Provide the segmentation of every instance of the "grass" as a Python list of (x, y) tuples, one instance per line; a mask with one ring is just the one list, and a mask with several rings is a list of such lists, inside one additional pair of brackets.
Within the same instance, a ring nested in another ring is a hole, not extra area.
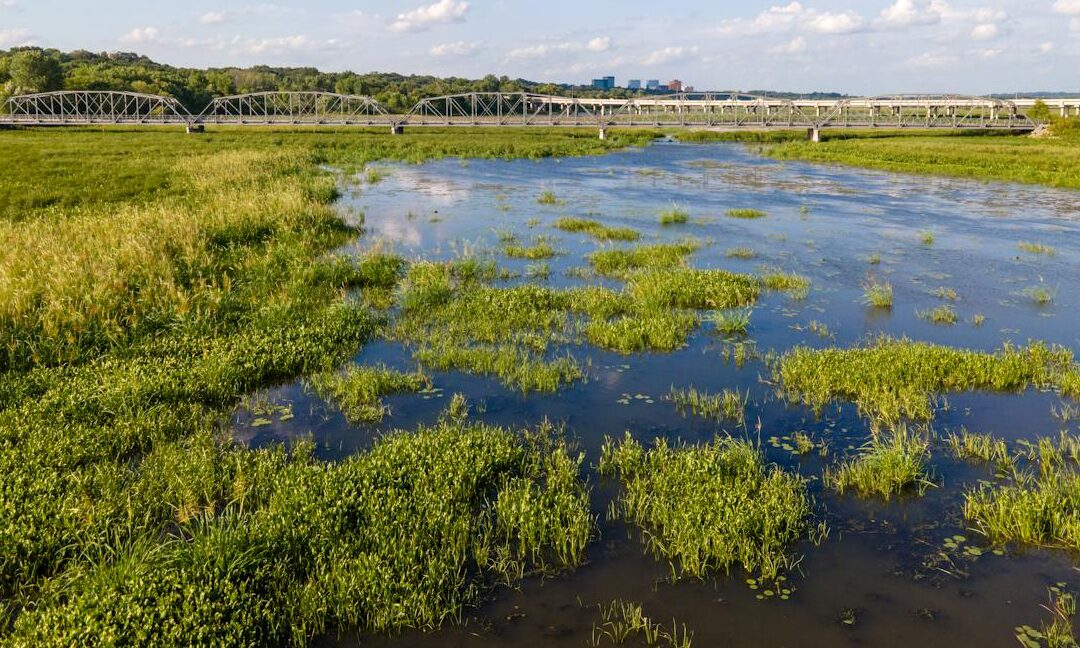
[(683, 265), (684, 259), (701, 248), (701, 243), (693, 239), (687, 239), (678, 243), (638, 246), (630, 248), (603, 250), (588, 255), (588, 261), (595, 271), (606, 276), (624, 276), (628, 271), (644, 269), (669, 269)]
[(742, 309), (730, 309), (717, 311), (712, 314), (711, 319), (716, 331), (725, 336), (744, 335), (749, 331), (753, 309), (745, 308)]
[(928, 246), (932, 246), (935, 241), (935, 236), (933, 232), (929, 231), (922, 231), (919, 235), (921, 241), (923, 245)]
[(765, 289), (775, 292), (785, 292), (796, 298), (804, 298), (809, 292), (811, 285), (811, 279), (795, 273), (771, 272), (762, 275), (762, 283)]
[(887, 310), (892, 309), (894, 301), (892, 285), (888, 282), (871, 279), (864, 284), (864, 303), (872, 307)]
[(417, 392), (432, 387), (430, 378), (422, 373), (404, 373), (392, 370), (384, 366), (369, 366), (351, 365), (342, 372), (326, 372), (314, 375), (309, 380), (310, 387), (322, 398), (335, 402), (347, 419), (353, 423), (380, 423), (388, 411), (380, 397), (396, 393)]
[(725, 257), (729, 258), (743, 260), (751, 260), (756, 258), (757, 254), (752, 248), (746, 247), (736, 247), (728, 249), (725, 253)]
[(737, 391), (724, 389), (720, 394), (715, 394), (699, 391), (692, 387), (687, 389), (676, 389), (672, 387), (668, 397), (682, 415), (692, 414), (696, 416), (721, 422), (725, 421), (745, 425), (746, 411), (749, 394), (743, 395)]
[(631, 640), (646, 646), (665, 646), (669, 648), (692, 648), (693, 633), (683, 624), (681, 627), (673, 621), (670, 629), (646, 616), (641, 605), (617, 600), (607, 605), (600, 605), (601, 623), (593, 625), (589, 646), (598, 647), (609, 643), (613, 645), (622, 645)]
[(769, 156), (779, 159), (834, 163), (908, 173), (943, 175), (977, 179), (1019, 182), (1080, 189), (1080, 154), (1075, 137), (1040, 138), (954, 134), (919, 134), (900, 137), (850, 137), (839, 139), (826, 134), (827, 140), (820, 144), (793, 141), (771, 145), (765, 150)]
[(1030, 287), (1023, 291), (1023, 295), (1029, 298), (1035, 305), (1044, 306), (1051, 304), (1054, 300), (1057, 291), (1044, 285), (1039, 285)]
[(673, 577), (704, 578), (737, 565), (767, 581), (775, 580), (798, 563), (789, 548), (809, 535), (811, 501), (802, 478), (766, 465), (760, 453), (747, 442), (721, 438), (708, 445), (670, 447), (662, 438), (650, 448), (646, 448), (628, 436), (621, 443), (606, 439), (599, 468), (602, 475), (618, 477), (623, 490), (611, 512), (643, 528), (642, 540), (653, 554), (670, 562)]
[(930, 458), (929, 443), (923, 435), (905, 426), (901, 426), (892, 431), (881, 433), (861, 449), (857, 457), (826, 471), (824, 482), (841, 494), (851, 490), (862, 496), (877, 496), (886, 500), (909, 491), (921, 495), (933, 482), (927, 466)]
[(1035, 255), (1041, 255), (1051, 257), (1056, 256), (1056, 249), (1052, 246), (1040, 243), (1025, 241), (1019, 241), (1017, 247), (1020, 251)]
[(503, 380), (506, 385), (524, 392), (553, 392), (584, 377), (583, 370), (575, 359), (568, 355), (548, 361), (527, 349), (510, 345), (485, 345), (465, 347), (434, 341), (417, 349), (415, 357), (423, 365), (438, 371), (457, 370), (472, 373), (494, 375)]
[(955, 310), (950, 305), (941, 305), (929, 310), (921, 310), (916, 313), (917, 317), (936, 325), (953, 325), (959, 320)]
[(531, 246), (524, 246), (514, 242), (508, 242), (503, 247), (503, 253), (509, 258), (533, 260), (544, 260), (554, 258), (558, 253), (548, 241), (540, 240)]
[(643, 270), (630, 275), (627, 293), (644, 304), (673, 308), (706, 310), (742, 308), (755, 304), (760, 292), (759, 283), (753, 276), (720, 270), (683, 269), (672, 270)]
[(837, 399), (855, 402), (864, 415), (886, 422), (897, 422), (904, 418), (927, 421), (933, 418), (937, 398), (944, 393), (979, 390), (1017, 392), (1030, 388), (1066, 387), (1073, 384), (1077, 371), (1072, 353), (1068, 349), (1036, 343), (1023, 347), (1008, 345), (994, 353), (964, 350), (907, 340), (881, 337), (862, 347), (846, 349), (814, 349), (799, 347), (784, 354), (775, 365), (774, 377), (791, 400), (801, 402), (818, 410)]
[(689, 222), (690, 216), (688, 211), (677, 206), (673, 206), (672, 208), (661, 213), (659, 222), (663, 226), (667, 226), (677, 224), (685, 224)]
[[(594, 529), (579, 460), (557, 441), (448, 418), (437, 425), (381, 438), (372, 449), (336, 463), (320, 462), (308, 442), (253, 451), (232, 442), (231, 413), (247, 394), (308, 375), (319, 377), (351, 403), (370, 405), (370, 384), (328, 378), (368, 340), (386, 330), (386, 317), (369, 306), (391, 300), (407, 313), (450, 303), (462, 287), (473, 289), (502, 275), (495, 263), (467, 259), (448, 264), (411, 263), (374, 249), (350, 260), (329, 254), (360, 235), (331, 204), (337, 195), (331, 167), (351, 176), (374, 160), (418, 161), (442, 157), (540, 157), (600, 153), (614, 147), (578, 131), (460, 133), (450, 130), (398, 136), (357, 130), (213, 130), (197, 138), (138, 128), (0, 131), (0, 150), (12, 166), (0, 191), (0, 332), (0, 598), (4, 599), (0, 643), (70, 645), (99, 641), (133, 644), (300, 645), (331, 630), (387, 631), (435, 627), (477, 602), (489, 583), (532, 571), (574, 567)], [(568, 363), (533, 354), (554, 368), (547, 375), (507, 372), (522, 385), (542, 386), (575, 373)], [(480, 358), (499, 371), (523, 357), (516, 350), (509, 360)], [(615, 135), (622, 144), (648, 140), (628, 132)]]
[(757, 209), (743, 208), (738, 208), (736, 209), (730, 209), (726, 211), (726, 216), (732, 218), (750, 220), (763, 218), (768, 215), (763, 211)]
[(538, 204), (550, 206), (560, 205), (561, 203), (555, 192), (551, 190), (543, 190), (537, 200)]
[(957, 301), (959, 297), (958, 293), (953, 289), (942, 286), (936, 289), (933, 294), (937, 298), (948, 301)]
[(614, 228), (606, 226), (595, 220), (580, 218), (565, 217), (557, 220), (553, 225), (558, 229), (569, 232), (578, 233), (584, 233), (600, 241), (625, 241), (630, 242), (640, 240), (641, 234), (632, 228)]
[(956, 433), (951, 434), (945, 438), (947, 446), (953, 455), (958, 459), (966, 461), (978, 461), (991, 464), (1001, 464), (1009, 461), (1009, 453), (1007, 445), (1004, 440), (998, 439), (988, 434), (973, 433), (963, 429)]
[(1048, 603), (1040, 606), (1052, 616), (1049, 623), (1043, 622), (1038, 630), (1028, 625), (1015, 627), (1015, 635), (1018, 642), (1025, 648), (1077, 648), (1078, 644), (1074, 627), (1077, 605), (1075, 595), (1065, 589), (1065, 583), (1061, 582), (1049, 588)]

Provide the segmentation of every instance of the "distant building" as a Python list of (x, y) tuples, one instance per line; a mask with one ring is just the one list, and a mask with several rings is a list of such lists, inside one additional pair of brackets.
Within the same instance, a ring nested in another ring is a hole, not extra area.
[(670, 81), (667, 85), (668, 90), (672, 92), (678, 93), (683, 91), (683, 85), (682, 81), (676, 79)]
[(646, 83), (646, 89), (651, 91), (655, 91), (660, 89), (660, 80), (648, 80)]
[(694, 86), (688, 85), (689, 86), (684, 86), (683, 91), (684, 92), (689, 93), (693, 93), (695, 90)]
[(611, 90), (615, 88), (615, 76), (607, 76), (605, 77), (591, 80), (593, 89), (602, 90)]
[(635, 91), (642, 89), (642, 83), (640, 79), (632, 79), (628, 81), (627, 89)]

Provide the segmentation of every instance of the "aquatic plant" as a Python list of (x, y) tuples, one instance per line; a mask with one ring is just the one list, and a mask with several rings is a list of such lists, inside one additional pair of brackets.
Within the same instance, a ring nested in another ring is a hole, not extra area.
[(685, 416), (689, 413), (702, 418), (712, 419), (719, 422), (726, 421), (744, 425), (746, 416), (745, 412), (749, 397), (749, 393), (744, 395), (734, 390), (726, 389), (717, 394), (700, 391), (692, 387), (685, 389), (677, 389), (673, 387), (670, 392), (668, 398), (673, 403), (679, 412)]
[(934, 244), (935, 240), (935, 234), (931, 231), (923, 231), (919, 233), (922, 244), (926, 246), (930, 246)]
[(690, 215), (689, 212), (673, 204), (672, 208), (661, 213), (660, 220), (660, 225), (665, 226), (676, 224), (685, 224), (689, 222)]
[(942, 305), (929, 310), (920, 310), (916, 312), (917, 317), (937, 325), (953, 325), (959, 320), (955, 310), (950, 306), (946, 305)]
[(517, 243), (508, 243), (503, 246), (503, 252), (507, 257), (520, 259), (537, 260), (549, 259), (555, 257), (557, 253), (552, 245), (547, 240), (540, 240), (531, 246), (524, 246)]
[(753, 310), (748, 308), (741, 309), (728, 309), (717, 311), (711, 314), (710, 318), (717, 332), (724, 335), (745, 335), (748, 331), (750, 326)]
[(748, 247), (733, 247), (735, 248), (730, 248), (725, 252), (725, 256), (728, 258), (743, 260), (748, 260), (756, 258), (757, 254), (754, 250)]
[(1065, 589), (1066, 583), (1060, 582), (1049, 588), (1048, 594), (1049, 602), (1040, 607), (1051, 614), (1050, 623), (1043, 622), (1038, 630), (1026, 624), (1015, 628), (1016, 639), (1025, 648), (1075, 648), (1079, 646), (1074, 629), (1074, 621), (1077, 610), (1076, 596)]
[(1042, 284), (1023, 290), (1023, 294), (1030, 299), (1036, 304), (1040, 306), (1046, 306), (1053, 302), (1056, 291)]
[(887, 500), (906, 491), (921, 495), (925, 489), (934, 485), (927, 466), (930, 457), (929, 444), (924, 434), (903, 425), (890, 431), (879, 433), (860, 450), (858, 456), (833, 468), (827, 469), (824, 478), (826, 483), (841, 494), (852, 489), (862, 496), (878, 496)]
[(955, 301), (959, 299), (958, 293), (954, 289), (942, 286), (936, 289), (933, 293), (937, 298), (948, 301)]
[(1018, 249), (1029, 254), (1040, 255), (1051, 257), (1055, 256), (1056, 252), (1055, 248), (1049, 245), (1045, 244), (1026, 241), (1020, 241), (1017, 245)]
[(641, 605), (616, 599), (609, 604), (599, 606), (601, 622), (593, 625), (590, 641), (591, 646), (596, 647), (604, 645), (606, 639), (613, 645), (620, 645), (635, 639), (647, 646), (665, 646), (669, 648), (692, 648), (693, 633), (684, 624), (680, 627), (673, 619), (671, 630), (645, 615)]
[(496, 375), (509, 386), (524, 392), (553, 392), (582, 378), (584, 374), (577, 360), (568, 354), (564, 356), (548, 361), (525, 348), (506, 344), (496, 345), (480, 345), (464, 347), (442, 341), (433, 340), (415, 351), (414, 358), (423, 365), (439, 371), (457, 370), (471, 373)]
[(592, 319), (584, 328), (585, 339), (591, 344), (607, 349), (626, 354), (644, 351), (659, 351), (670, 352), (684, 347), (690, 333), (699, 326), (699, 318), (695, 313), (677, 312), (661, 309), (652, 310), (624, 315), (610, 319)]
[(775, 271), (767, 273), (762, 276), (762, 283), (765, 289), (776, 292), (785, 292), (796, 298), (804, 298), (808, 295), (811, 285), (811, 279), (798, 274)]
[(881, 281), (871, 278), (864, 285), (864, 303), (874, 308), (889, 309), (893, 308), (893, 286), (887, 281)]
[(758, 283), (752, 276), (720, 270), (704, 270), (680, 268), (671, 270), (653, 269), (639, 271), (629, 275), (628, 295), (643, 304), (668, 308), (713, 309), (730, 309), (750, 306), (756, 302), (760, 289)]
[(387, 410), (381, 401), (382, 396), (398, 393), (420, 391), (431, 387), (431, 378), (421, 373), (404, 373), (392, 370), (382, 365), (376, 366), (351, 365), (340, 372), (324, 372), (310, 377), (307, 382), (320, 397), (334, 402), (351, 423), (376, 423), (381, 422)]
[(738, 209), (730, 209), (726, 211), (726, 215), (731, 218), (742, 219), (759, 219), (765, 217), (767, 214), (763, 211), (756, 209), (740, 208)]
[(962, 460), (975, 460), (992, 464), (1003, 463), (1009, 460), (1009, 454), (1007, 445), (1004, 440), (998, 439), (989, 434), (972, 433), (965, 429), (961, 429), (958, 433), (952, 433), (945, 438), (946, 445), (955, 457)]
[(557, 220), (553, 225), (558, 229), (569, 232), (578, 232), (585, 233), (598, 240), (605, 241), (638, 241), (642, 235), (636, 230), (629, 228), (614, 228), (606, 226), (595, 220), (580, 218), (565, 217)]
[(798, 562), (789, 552), (791, 545), (808, 537), (811, 503), (804, 479), (765, 464), (761, 454), (748, 442), (723, 437), (707, 445), (670, 447), (664, 439), (657, 439), (652, 448), (646, 448), (628, 435), (621, 442), (605, 439), (599, 469), (601, 475), (618, 477), (623, 489), (611, 512), (643, 528), (642, 540), (653, 554), (670, 562), (673, 577), (705, 578), (718, 571), (728, 571), (736, 564), (767, 581), (774, 580)]
[(989, 353), (958, 349), (902, 339), (880, 337), (865, 346), (848, 349), (813, 349), (799, 346), (781, 356), (773, 372), (788, 397), (819, 410), (831, 401), (842, 399), (856, 403), (864, 415), (887, 422), (897, 422), (903, 418), (932, 420), (937, 396), (949, 392), (980, 390), (1017, 392), (1032, 386), (1042, 388), (1072, 384), (1076, 372), (1072, 353), (1066, 348), (1035, 343), (1022, 347), (1007, 344), (997, 353)]
[(538, 204), (552, 206), (560, 204), (560, 201), (553, 190), (543, 190), (537, 200)]
[(676, 244), (661, 244), (620, 249), (601, 250), (588, 255), (589, 264), (599, 273), (609, 276), (624, 276), (628, 271), (644, 269), (668, 269), (680, 266), (686, 257), (700, 249), (701, 243), (694, 239), (686, 239)]

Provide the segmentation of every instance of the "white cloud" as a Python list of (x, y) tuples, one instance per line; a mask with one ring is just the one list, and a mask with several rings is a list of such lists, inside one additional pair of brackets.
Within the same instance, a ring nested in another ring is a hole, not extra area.
[(1080, 15), (1080, 0), (1057, 0), (1053, 5), (1053, 11), (1060, 14), (1071, 15)]
[(231, 43), (233, 51), (250, 55), (277, 54), (292, 52), (326, 51), (337, 49), (341, 46), (340, 41), (333, 39), (322, 41), (313, 39), (306, 35), (301, 34), (283, 37), (256, 39), (251, 38), (245, 39), (236, 36)]
[(0, 9), (21, 10), (19, 3), (14, 0), (0, 0)]
[(986, 59), (991, 59), (996, 57), (1001, 54), (1003, 50), (999, 48), (985, 48), (977, 51), (976, 54), (979, 58)]
[(32, 38), (32, 34), (28, 29), (22, 28), (16, 28), (12, 29), (0, 29), (0, 47), (6, 47), (26, 45), (30, 44)]
[(698, 47), (679, 47), (668, 47), (653, 51), (643, 61), (643, 65), (659, 65), (684, 60), (697, 53)]
[(974, 27), (971, 33), (972, 38), (976, 40), (986, 40), (996, 37), (999, 33), (999, 28), (996, 24), (990, 23), (986, 23), (982, 24), (979, 24)]
[(128, 44), (143, 44), (158, 41), (159, 31), (156, 27), (150, 26), (145, 27), (135, 28), (119, 38), (120, 42)]
[(1055, 46), (1053, 42), (1047, 42), (1040, 44), (1039, 48), (1040, 52), (1045, 54), (1049, 53), (1053, 51)]
[(930, 3), (921, 3), (916, 4), (915, 0), (896, 0), (896, 2), (885, 9), (880, 13), (879, 26), (895, 28), (902, 28), (935, 24), (941, 22), (941, 16), (939, 12), (935, 11)]
[(206, 25), (218, 24), (226, 21), (228, 17), (225, 11), (213, 11), (203, 14), (199, 19), (199, 23)]
[(953, 66), (958, 60), (954, 55), (943, 53), (936, 53), (926, 52), (917, 57), (909, 59), (904, 63), (905, 66), (917, 68), (929, 68), (934, 69), (947, 68)]
[(454, 56), (466, 56), (476, 51), (480, 43), (460, 41), (459, 42), (439, 44), (432, 47), (429, 51), (431, 56), (439, 57)]
[(1069, 24), (1070, 30), (1073, 32), (1080, 33), (1080, 18), (1072, 18)]
[(603, 52), (608, 51), (611, 47), (611, 37), (597, 37), (590, 40), (586, 45), (586, 49), (593, 52)]
[(465, 18), (470, 6), (468, 2), (451, 0), (440, 0), (434, 4), (426, 5), (398, 15), (396, 19), (389, 27), (390, 31), (401, 32), (408, 32), (425, 30), (436, 24), (464, 22)]
[(865, 21), (861, 16), (853, 12), (835, 13), (826, 12), (809, 18), (808, 27), (813, 31), (824, 34), (848, 34), (860, 31), (865, 27)]
[(788, 42), (774, 47), (770, 51), (771, 53), (780, 54), (793, 54), (801, 52), (805, 50), (807, 45), (805, 38), (801, 36), (798, 36)]

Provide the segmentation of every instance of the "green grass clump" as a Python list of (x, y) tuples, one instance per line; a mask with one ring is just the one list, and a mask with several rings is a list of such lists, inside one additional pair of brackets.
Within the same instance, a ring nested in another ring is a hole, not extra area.
[(564, 231), (585, 233), (598, 240), (605, 241), (637, 241), (642, 236), (639, 232), (630, 228), (614, 228), (606, 226), (595, 220), (580, 218), (565, 217), (557, 220), (553, 226)]
[(660, 225), (665, 226), (676, 224), (685, 224), (689, 222), (690, 215), (689, 212), (677, 206), (673, 206), (672, 208), (663, 212), (660, 217)]
[(786, 292), (795, 297), (804, 298), (809, 292), (811, 285), (811, 279), (795, 273), (771, 272), (762, 276), (762, 285), (768, 290), (775, 292)]
[(957, 459), (968, 461), (979, 461), (991, 464), (999, 464), (1008, 461), (1009, 457), (1008, 447), (1004, 440), (998, 439), (988, 434), (973, 433), (963, 428), (959, 433), (950, 434), (945, 440), (948, 448)]
[(731, 336), (734, 335), (744, 335), (749, 331), (753, 309), (745, 308), (743, 309), (730, 309), (718, 311), (712, 314), (711, 319), (717, 332), (723, 335)]
[(955, 289), (949, 288), (943, 286), (936, 289), (933, 293), (937, 298), (948, 301), (955, 301), (959, 299), (959, 296)]
[(1074, 622), (1077, 610), (1076, 596), (1064, 589), (1066, 585), (1063, 581), (1049, 588), (1049, 602), (1041, 607), (1052, 615), (1049, 623), (1043, 622), (1038, 630), (1029, 625), (1015, 627), (1016, 640), (1025, 648), (1076, 648), (1080, 645), (1077, 641), (1074, 629)]
[(588, 342), (599, 347), (626, 354), (647, 351), (671, 352), (684, 347), (690, 334), (699, 326), (700, 321), (696, 314), (658, 309), (625, 315), (610, 319), (594, 319), (585, 326), (584, 335)]
[(526, 348), (510, 345), (483, 345), (464, 347), (441, 342), (433, 342), (419, 348), (414, 355), (417, 361), (426, 366), (439, 371), (457, 370), (470, 373), (494, 375), (500, 378), (506, 385), (524, 392), (553, 392), (582, 378), (584, 374), (579, 364), (573, 357), (568, 355), (548, 361)]
[(693, 632), (689, 631), (684, 623), (681, 627), (673, 621), (670, 632), (663, 624), (654, 621), (645, 614), (641, 605), (618, 600), (606, 605), (600, 605), (601, 623), (593, 625), (589, 646), (601, 647), (607, 639), (612, 645), (621, 645), (634, 640), (647, 646), (665, 646), (669, 648), (692, 648)]
[(674, 244), (661, 244), (620, 249), (602, 250), (589, 255), (587, 259), (596, 272), (609, 276), (624, 276), (628, 271), (644, 269), (670, 269), (682, 265), (686, 257), (700, 249), (701, 245), (698, 241), (690, 239)]
[(369, 366), (351, 365), (342, 372), (324, 372), (311, 377), (309, 383), (314, 391), (322, 398), (335, 402), (349, 421), (355, 423), (378, 423), (382, 420), (387, 410), (381, 401), (382, 396), (398, 393), (417, 392), (431, 387), (431, 379), (422, 373), (404, 373), (392, 370), (384, 366)]
[(935, 240), (935, 234), (931, 231), (924, 231), (920, 233), (920, 239), (924, 246), (930, 246), (934, 244)]
[(1023, 294), (1030, 299), (1036, 304), (1040, 306), (1045, 306), (1051, 304), (1054, 299), (1056, 291), (1041, 284), (1024, 290)]
[(966, 493), (964, 509), (965, 517), (992, 542), (1001, 544), (1010, 542), (1035, 546), (1061, 546), (1075, 551), (1080, 549), (1080, 478), (1075, 466), (1064, 468), (1049, 467), (1035, 477), (1025, 476), (1005, 485), (986, 484)]
[(750, 260), (756, 258), (757, 254), (752, 248), (746, 247), (737, 247), (728, 249), (725, 253), (725, 257), (729, 258), (743, 260)]
[(893, 287), (889, 282), (885, 281), (870, 280), (864, 286), (864, 303), (874, 308), (878, 308), (887, 310), (893, 308)]
[(670, 561), (673, 576), (704, 578), (717, 571), (728, 571), (736, 565), (767, 580), (774, 580), (797, 562), (789, 552), (791, 545), (807, 537), (812, 505), (803, 478), (766, 465), (760, 453), (748, 442), (721, 438), (708, 445), (671, 447), (661, 438), (648, 450), (628, 435), (621, 443), (605, 440), (599, 469), (602, 475), (619, 477), (623, 490), (612, 511), (644, 529), (643, 540), (654, 554)]
[(905, 427), (900, 427), (892, 431), (881, 433), (861, 449), (858, 457), (825, 472), (825, 482), (841, 494), (852, 489), (862, 496), (879, 496), (887, 500), (910, 490), (921, 495), (926, 488), (933, 485), (927, 466), (930, 457), (929, 444), (922, 435)]
[(759, 219), (765, 217), (767, 214), (763, 211), (756, 209), (739, 208), (741, 209), (730, 209), (725, 212), (727, 217), (739, 219)]
[(955, 310), (950, 306), (946, 305), (942, 305), (929, 310), (921, 310), (916, 313), (919, 318), (937, 325), (953, 325), (959, 320)]
[(542, 205), (547, 205), (551, 206), (560, 204), (560, 201), (554, 191), (550, 190), (543, 190), (537, 200), (537, 202)]
[(1069, 384), (1075, 374), (1073, 355), (1067, 348), (1036, 343), (1023, 347), (1006, 345), (996, 353), (977, 352), (900, 339), (881, 337), (864, 347), (845, 349), (814, 349), (799, 347), (781, 356), (775, 371), (776, 377), (789, 397), (819, 410), (830, 402), (841, 399), (855, 402), (864, 414), (888, 422), (897, 422), (903, 418), (929, 420), (933, 418), (937, 396), (945, 393), (978, 390), (1017, 392), (1032, 386), (1042, 388)]
[(737, 391), (724, 389), (721, 393), (716, 394), (700, 391), (692, 387), (688, 389), (677, 389), (673, 387), (669, 394), (669, 398), (681, 414), (691, 413), (696, 416), (717, 421), (726, 421), (745, 425), (746, 413), (746, 407), (750, 394), (743, 395)]
[(503, 251), (506, 256), (511, 258), (533, 260), (541, 260), (550, 259), (556, 256), (556, 251), (549, 242), (542, 240), (531, 246), (525, 246), (515, 243), (509, 243), (503, 246)]
[(627, 293), (639, 302), (671, 308), (685, 308), (703, 310), (741, 308), (755, 303), (760, 290), (758, 282), (751, 276), (720, 270), (703, 270), (682, 268), (667, 270), (645, 270), (631, 274)]
[(1018, 249), (1029, 254), (1040, 255), (1051, 257), (1056, 256), (1056, 251), (1054, 247), (1046, 244), (1024, 241), (1020, 241), (1017, 245)]

